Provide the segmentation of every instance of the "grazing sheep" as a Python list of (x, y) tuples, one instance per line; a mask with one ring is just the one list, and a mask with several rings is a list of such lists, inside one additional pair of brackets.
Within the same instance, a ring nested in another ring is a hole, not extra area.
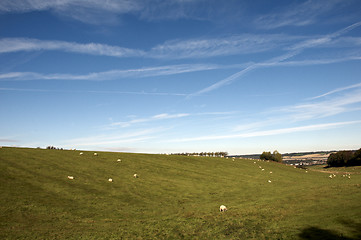
[(79, 155), (83, 155), (83, 152), (80, 152)]
[(111, 178), (108, 179), (109, 182), (113, 182), (113, 179)]
[(270, 171), (270, 174), (272, 174), (272, 171)]
[(94, 152), (94, 156), (97, 156), (99, 154), (95, 153)]
[(220, 212), (224, 212), (227, 211), (227, 207), (223, 205), (221, 205), (220, 208)]
[(263, 171), (266, 169), (261, 169)]
[(333, 177), (333, 175), (328, 175), (330, 176), (328, 177), (332, 179)]
[(72, 176), (68, 176), (68, 179), (73, 180), (75, 178)]
[(271, 183), (271, 180), (268, 180), (269, 183)]
[(117, 162), (121, 162), (123, 160), (119, 159), (118, 158)]
[(134, 178), (138, 178), (138, 175), (136, 174), (133, 175)]

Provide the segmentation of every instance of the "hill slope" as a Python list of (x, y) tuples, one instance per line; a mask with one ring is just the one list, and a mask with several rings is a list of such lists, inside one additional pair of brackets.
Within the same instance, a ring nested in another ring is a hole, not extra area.
[[(298, 169), (277, 163), (249, 160), (158, 155), (98, 152), (98, 156), (94, 156), (92, 152), (67, 151), (34, 149), (2, 148), (0, 152), (1, 181), (0, 218), (0, 239), (7, 239), (194, 239), (305, 239), (335, 238), (342, 236), (346, 239), (357, 239), (361, 237), (361, 177), (359, 169), (353, 170), (350, 180), (341, 173), (331, 179), (328, 173)], [(219, 207), (222, 203), (228, 207), (228, 212), (219, 213)], [(74, 180), (69, 180), (66, 176), (74, 176)], [(132, 177), (136, 173), (140, 178)]]

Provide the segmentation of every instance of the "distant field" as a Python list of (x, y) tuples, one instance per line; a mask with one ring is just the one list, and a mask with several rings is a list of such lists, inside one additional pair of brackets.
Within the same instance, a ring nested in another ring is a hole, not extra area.
[[(76, 151), (8, 148), (0, 148), (0, 187), (1, 191), (0, 206), (0, 239), (348, 239), (361, 239), (361, 168), (332, 168), (312, 167), (308, 171), (277, 163), (252, 160), (177, 156), (98, 152), (98, 156), (94, 156), (94, 152)], [(227, 206), (228, 212), (220, 213), (218, 207), (223, 204)], [(350, 173), (350, 178), (341, 176), (346, 172)], [(329, 179), (330, 172), (337, 176)], [(140, 178), (132, 177), (136, 173)], [(67, 178), (73, 176), (73, 181)]]

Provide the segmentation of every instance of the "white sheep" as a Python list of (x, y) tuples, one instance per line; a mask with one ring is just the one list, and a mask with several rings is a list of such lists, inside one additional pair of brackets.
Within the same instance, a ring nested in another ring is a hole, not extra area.
[(220, 212), (224, 212), (227, 211), (227, 207), (223, 205), (221, 205), (220, 208)]
[(272, 174), (272, 171), (270, 171), (270, 174)]
[(113, 179), (111, 178), (108, 179), (109, 182), (113, 182)]
[(269, 183), (271, 183), (271, 180), (268, 180)]
[(70, 180), (73, 180), (75, 178), (72, 176), (68, 176), (69, 181)]
[(117, 162), (121, 162), (123, 160), (119, 159), (118, 158)]
[(328, 177), (332, 179), (333, 177), (333, 175), (328, 175), (330, 176)]
[(261, 169), (263, 171), (266, 169)]
[(83, 155), (83, 152), (80, 152), (79, 155)]
[(134, 178), (138, 178), (138, 175), (136, 174), (133, 175)]
[(95, 153), (94, 152), (94, 156), (97, 156), (99, 154)]

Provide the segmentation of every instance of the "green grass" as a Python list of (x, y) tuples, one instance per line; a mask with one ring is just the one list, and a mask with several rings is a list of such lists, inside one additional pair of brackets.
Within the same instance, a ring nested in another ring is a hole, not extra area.
[[(330, 180), (328, 172), (320, 172), (318, 168), (306, 171), (277, 163), (260, 161), (218, 158), (99, 152), (97, 157), (91, 152), (83, 151), (84, 155), (80, 156), (78, 151), (7, 148), (0, 148), (0, 239), (361, 239), (361, 168), (357, 167), (351, 172), (351, 179), (342, 177), (342, 169), (337, 169), (337, 176)], [(228, 211), (224, 213), (218, 212), (221, 204), (227, 205)], [(75, 180), (68, 180), (67, 175), (74, 176)], [(133, 178), (134, 173), (138, 174), (140, 178)], [(113, 183), (108, 182), (108, 178), (113, 178)], [(120, 158), (122, 162), (116, 162)]]

